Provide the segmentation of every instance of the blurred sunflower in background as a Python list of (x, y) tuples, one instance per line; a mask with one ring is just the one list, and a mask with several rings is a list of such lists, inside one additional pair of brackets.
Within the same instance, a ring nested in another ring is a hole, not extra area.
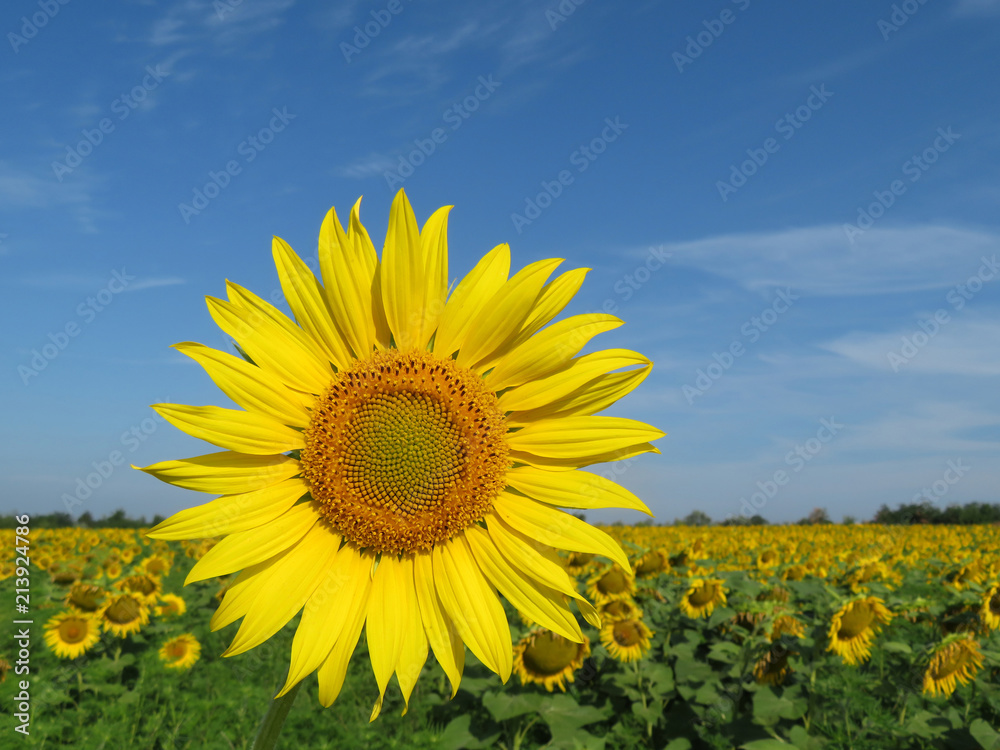
[(185, 633), (166, 642), (160, 649), (158, 653), (161, 660), (167, 668), (172, 669), (182, 670), (191, 668), (200, 657), (201, 645), (193, 634)]
[(138, 632), (149, 623), (150, 613), (143, 596), (129, 593), (124, 593), (109, 598), (104, 606), (100, 609), (99, 614), (103, 628), (114, 635), (123, 638), (130, 634)]
[(690, 618), (710, 617), (716, 606), (721, 606), (727, 604), (726, 590), (722, 579), (693, 579), (687, 591), (680, 601), (679, 606), (682, 612)]
[(600, 630), (600, 641), (614, 659), (626, 663), (636, 661), (642, 658), (649, 650), (653, 633), (638, 616), (628, 619), (620, 619), (610, 620), (603, 625)]
[(524, 637), (514, 646), (513, 663), (513, 670), (519, 677), (522, 684), (536, 683), (542, 686), (550, 693), (556, 687), (565, 692), (565, 682), (574, 682), (574, 672), (582, 667), (584, 662), (591, 653), (589, 639), (585, 636), (582, 642), (575, 642), (545, 629), (537, 629)]
[(992, 586), (987, 592), (984, 597), (980, 611), (981, 617), (985, 626), (992, 630), (1000, 629), (1000, 584)]
[(892, 615), (880, 598), (869, 596), (850, 601), (833, 615), (828, 635), (830, 642), (827, 649), (840, 655), (847, 664), (853, 665), (865, 662), (870, 656), (870, 647), (875, 635), (892, 620)]
[(393, 200), (383, 255), (379, 259), (354, 204), (346, 230), (331, 209), (319, 232), (319, 280), (285, 242), (275, 237), (272, 251), (284, 294), (295, 320), (235, 283), (227, 283), (228, 299), (207, 298), (210, 314), (246, 358), (187, 342), (175, 348), (200, 363), (222, 391), (243, 409), (162, 404), (153, 407), (177, 428), (222, 448), (222, 452), (147, 466), (143, 471), (179, 487), (223, 495), (210, 503), (178, 513), (148, 533), (165, 540), (225, 536), (191, 569), (187, 583), (240, 571), (210, 623), (214, 630), (244, 618), (225, 656), (237, 655), (266, 641), (302, 609), (292, 646), (290, 670), (280, 697), (315, 670), (323, 706), (335, 701), (363, 627), (379, 692), (371, 717), (377, 717), (391, 675), (395, 672), (406, 702), (431, 648), (457, 693), (467, 644), (481, 661), (507, 681), (512, 669), (512, 637), (497, 591), (534, 622), (578, 644), (585, 640), (568, 599), (595, 628), (600, 619), (555, 557), (556, 549), (606, 556), (631, 573), (625, 553), (611, 537), (558, 507), (649, 509), (627, 489), (579, 468), (657, 451), (650, 442), (665, 433), (636, 420), (594, 415), (636, 388), (650, 372), (651, 361), (634, 351), (614, 349), (576, 356), (595, 335), (622, 325), (610, 314), (582, 314), (551, 323), (576, 294), (588, 269), (570, 270), (548, 281), (561, 260), (539, 260), (509, 278), (510, 248), (500, 244), (448, 294), (447, 207), (437, 210), (420, 229), (403, 191)]
[(100, 640), (101, 627), (99, 621), (92, 615), (76, 611), (67, 611), (54, 616), (47, 621), (45, 628), (45, 641), (58, 657), (69, 659), (75, 658), (89, 650)]

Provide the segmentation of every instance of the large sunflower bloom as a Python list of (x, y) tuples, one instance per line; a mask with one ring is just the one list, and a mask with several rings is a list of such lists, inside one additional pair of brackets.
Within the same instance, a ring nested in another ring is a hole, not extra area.
[(828, 634), (830, 641), (827, 650), (839, 654), (847, 664), (853, 665), (865, 662), (870, 656), (870, 648), (872, 640), (882, 627), (890, 622), (892, 615), (884, 605), (884, 601), (876, 597), (869, 596), (848, 602), (833, 616)]
[(155, 464), (143, 470), (173, 485), (224, 496), (177, 514), (148, 533), (158, 539), (225, 536), (192, 567), (188, 583), (240, 571), (211, 621), (213, 630), (244, 618), (226, 655), (236, 655), (263, 643), (303, 609), (293, 641), (289, 674), (279, 696), (317, 670), (320, 702), (328, 706), (336, 699), (363, 626), (379, 693), (371, 717), (378, 715), (389, 679), (395, 671), (406, 702), (431, 648), (457, 692), (464, 663), (464, 644), (506, 682), (513, 666), (510, 630), (497, 591), (534, 622), (578, 643), (585, 639), (563, 595), (573, 598), (585, 619), (598, 626), (596, 610), (580, 596), (565, 569), (550, 557), (555, 548), (604, 555), (629, 570), (627, 557), (611, 537), (558, 508), (623, 507), (649, 512), (641, 501), (619, 485), (578, 468), (652, 451), (662, 431), (634, 420), (594, 415), (636, 387), (652, 368), (646, 357), (620, 348), (575, 356), (593, 336), (622, 324), (606, 314), (577, 315), (547, 326), (578, 291), (586, 269), (571, 270), (546, 283), (560, 260), (539, 260), (508, 279), (509, 247), (495, 247), (448, 295), (447, 208), (439, 209), (420, 230), (402, 190), (392, 204), (384, 250), (380, 260), (354, 206), (346, 231), (331, 209), (318, 238), (320, 281), (284, 241), (274, 238), (273, 252), (284, 296), (296, 320), (236, 284), (228, 283), (228, 300), (207, 298), (211, 316), (246, 356), (245, 360), (195, 343), (178, 344), (242, 410), (165, 404), (153, 407), (174, 425), (225, 450), (219, 453)]

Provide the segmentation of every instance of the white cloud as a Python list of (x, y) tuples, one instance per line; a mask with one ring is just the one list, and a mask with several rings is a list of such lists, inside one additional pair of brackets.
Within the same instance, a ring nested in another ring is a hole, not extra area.
[(954, 12), (956, 16), (969, 18), (994, 17), (1000, 16), (1000, 0), (958, 0), (955, 6)]
[(387, 170), (396, 168), (396, 162), (384, 154), (373, 153), (363, 158), (338, 168), (337, 173), (344, 178), (361, 179), (384, 174)]
[[(964, 280), (978, 268), (983, 255), (993, 256), (1000, 242), (1000, 236), (993, 233), (940, 225), (868, 229), (853, 245), (848, 242), (844, 230), (837, 224), (768, 232), (721, 235), (688, 242), (664, 244), (664, 250), (672, 253), (674, 262), (721, 276), (751, 290), (788, 286), (814, 295), (840, 296), (892, 293), (949, 287)], [(637, 250), (633, 254), (638, 255), (647, 251)]]

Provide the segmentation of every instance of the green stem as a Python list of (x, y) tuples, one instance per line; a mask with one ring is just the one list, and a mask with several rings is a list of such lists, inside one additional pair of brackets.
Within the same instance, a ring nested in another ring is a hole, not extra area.
[(281, 729), (294, 701), (296, 695), (301, 685), (300, 681), (283, 696), (274, 698), (271, 702), (255, 738), (252, 750), (273, 750), (276, 745)]

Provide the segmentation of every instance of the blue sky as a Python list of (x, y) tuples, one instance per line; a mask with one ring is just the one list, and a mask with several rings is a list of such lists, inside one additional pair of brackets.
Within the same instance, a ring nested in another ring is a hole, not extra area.
[[(361, 217), (380, 247), (393, 194), (404, 186), (420, 221), (450, 203), (451, 276), (463, 275), (493, 245), (510, 242), (515, 268), (548, 256), (593, 269), (568, 313), (613, 310), (626, 324), (594, 344), (639, 349), (657, 364), (644, 385), (608, 413), (648, 420), (666, 431), (660, 454), (601, 469), (641, 495), (663, 522), (699, 509), (716, 519), (756, 511), (773, 521), (797, 520), (816, 506), (867, 520), (882, 502), (894, 506), (923, 494), (939, 504), (1000, 500), (1000, 318), (1000, 157), (1000, 2), (993, 0), (766, 4), (757, 0), (675, 3), (397, 1), (298, 3), (287, 0), (94, 4), (16, 1), (4, 5), (0, 75), (5, 111), (0, 130), (0, 252), (3, 318), (2, 511), (167, 514), (209, 498), (171, 487), (127, 467), (214, 450), (158, 420), (151, 403), (227, 404), (198, 365), (168, 347), (181, 340), (230, 347), (207, 313), (204, 295), (223, 295), (227, 277), (266, 297), (279, 288), (270, 253), (271, 235), (281, 236), (304, 257), (313, 257), (320, 220), (331, 205), (343, 214), (363, 194)], [(636, 521), (640, 516), (608, 510), (592, 519)]]

